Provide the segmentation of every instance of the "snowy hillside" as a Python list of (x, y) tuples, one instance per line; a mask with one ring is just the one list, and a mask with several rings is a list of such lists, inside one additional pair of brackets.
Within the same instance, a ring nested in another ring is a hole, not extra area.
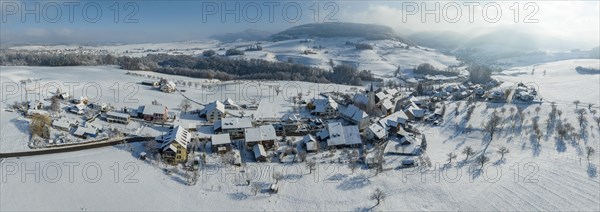
[[(288, 62), (290, 57), (292, 62), (331, 70), (330, 59), (335, 65), (344, 64), (354, 66), (361, 70), (371, 70), (378, 78), (388, 78), (399, 67), (404, 70), (413, 68), (422, 63), (429, 63), (438, 68), (443, 69), (450, 65), (455, 65), (460, 62), (454, 57), (445, 55), (435, 50), (410, 46), (406, 50), (407, 44), (392, 40), (367, 40), (360, 38), (318, 38), (314, 39), (299, 39), (274, 42), (266, 41), (259, 42), (263, 50), (257, 51), (245, 51), (245, 56), (230, 56), (236, 58), (250, 58), (274, 61)], [(240, 42), (224, 43), (214, 40), (165, 43), (138, 44), (91, 46), (26, 46), (12, 47), (13, 50), (22, 50), (43, 51), (53, 53), (75, 53), (112, 54), (118, 56), (128, 56), (139, 57), (149, 54), (156, 54), (163, 53), (177, 55), (187, 55), (200, 56), (204, 50), (214, 50), (219, 54), (224, 55), (226, 50), (234, 48), (244, 50), (258, 42)], [(353, 43), (365, 43), (373, 46), (373, 50), (357, 50)]]
[(513, 68), (496, 75), (496, 78), (506, 83), (502, 87), (514, 86), (517, 83), (531, 83), (538, 88), (540, 95), (545, 101), (550, 102), (554, 101), (558, 103), (569, 104), (577, 100), (581, 101), (582, 105), (593, 104), (597, 105), (600, 104), (600, 74), (594, 74), (580, 73), (574, 69), (578, 66), (596, 68), (600, 68), (600, 60), (594, 59), (579, 59), (575, 60), (568, 60), (538, 64), (537, 65)]

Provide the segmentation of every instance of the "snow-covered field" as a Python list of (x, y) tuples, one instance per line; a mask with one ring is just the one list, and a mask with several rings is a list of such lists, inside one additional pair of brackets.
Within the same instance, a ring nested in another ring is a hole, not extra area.
[(576, 100), (582, 101), (582, 105), (593, 104), (600, 105), (600, 74), (594, 74), (578, 73), (575, 69), (578, 65), (585, 68), (590, 67), (600, 69), (600, 60), (596, 59), (577, 59), (575, 60), (567, 60), (540, 64), (529, 66), (513, 68), (502, 72), (496, 78), (505, 82), (504, 87), (509, 86), (513, 86), (521, 82), (526, 84), (530, 83), (538, 88), (540, 94), (544, 101), (550, 102), (554, 101), (558, 103), (569, 104)]
[[(292, 58), (292, 62), (331, 70), (330, 59), (336, 64), (346, 64), (355, 66), (360, 70), (371, 70), (377, 77), (386, 78), (391, 75), (399, 67), (403, 70), (413, 68), (422, 63), (429, 63), (438, 68), (442, 69), (460, 63), (455, 57), (445, 55), (435, 50), (420, 47), (403, 48), (406, 44), (397, 41), (387, 40), (366, 40), (358, 38), (316, 38), (307, 43), (305, 39), (299, 39), (275, 42), (261, 41), (262, 51), (246, 51), (243, 58), (263, 59), (269, 61), (275, 61), (288, 62), (288, 58)], [(178, 55), (200, 55), (205, 50), (214, 50), (218, 53), (224, 55), (226, 50), (233, 48), (245, 50), (247, 46), (255, 44), (257, 42), (244, 42), (224, 43), (214, 40), (201, 40), (184, 42), (114, 45), (86, 46), (67, 46), (63, 45), (53, 46), (19, 46), (10, 48), (16, 50), (31, 50), (61, 52), (81, 52), (103, 54), (111, 54), (119, 56), (130, 56), (139, 57), (148, 54), (164, 53)], [(374, 50), (357, 50), (354, 45), (346, 45), (347, 42), (372, 44)], [(316, 54), (302, 54), (306, 49)]]

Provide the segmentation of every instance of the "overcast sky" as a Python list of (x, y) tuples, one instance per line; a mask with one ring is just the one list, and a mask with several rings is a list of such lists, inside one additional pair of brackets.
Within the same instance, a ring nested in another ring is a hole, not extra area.
[(4, 43), (83, 43), (106, 42), (158, 42), (202, 39), (214, 34), (242, 31), (248, 29), (277, 32), (293, 26), (307, 23), (340, 21), (345, 22), (375, 23), (390, 26), (401, 34), (408, 34), (419, 31), (452, 31), (467, 34), (480, 34), (496, 29), (514, 29), (571, 42), (578, 48), (599, 46), (600, 9), (599, 1), (537, 2), (532, 3), (515, 1), (481, 2), (475, 4), (462, 1), (451, 2), (447, 1), (432, 2), (402, 1), (279, 1), (191, 1), (187, 0), (173, 1), (160, 0), (144, 1), (10, 1), (1, 0), (0, 5), (0, 41)]

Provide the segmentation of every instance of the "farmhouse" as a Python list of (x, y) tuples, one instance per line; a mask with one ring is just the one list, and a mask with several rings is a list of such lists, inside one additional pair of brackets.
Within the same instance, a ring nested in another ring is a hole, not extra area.
[(334, 123), (330, 123), (327, 125), (327, 129), (321, 130), (317, 136), (322, 140), (326, 140), (328, 148), (332, 148), (348, 146), (353, 147), (358, 146), (362, 143), (357, 125), (343, 126), (339, 121)]
[(169, 163), (174, 164), (183, 162), (187, 161), (187, 151), (188, 145), (191, 140), (191, 134), (186, 130), (179, 126), (170, 129), (167, 134), (158, 137), (155, 139), (159, 142), (162, 142), (160, 149), (163, 155), (163, 158)]
[(229, 118), (223, 118), (219, 121), (214, 122), (214, 131), (217, 132), (226, 133), (230, 134), (230, 136), (234, 137), (243, 136), (244, 134), (245, 129), (253, 127), (251, 119), (249, 117), (241, 118), (227, 117)]
[(144, 105), (139, 107), (137, 111), (138, 113), (138, 117), (143, 119), (147, 121), (157, 121), (166, 120), (167, 118), (168, 109), (166, 106), (158, 105)]
[(85, 104), (80, 102), (80, 103), (77, 104), (73, 106), (69, 109), (69, 111), (75, 114), (81, 115), (84, 114), (85, 110), (88, 107)]
[(298, 129), (300, 125), (300, 119), (297, 115), (293, 114), (285, 114), (280, 120), (283, 128), (286, 132), (299, 130)]
[(396, 111), (396, 112), (390, 115), (379, 120), (379, 124), (387, 130), (389, 130), (392, 128), (397, 129), (406, 124), (406, 121), (409, 119), (407, 115), (402, 111)]
[(171, 81), (162, 81), (164, 82), (160, 84), (160, 90), (163, 92), (171, 93), (175, 91), (176, 91), (176, 84)]
[(324, 118), (332, 118), (337, 116), (338, 114), (338, 103), (334, 101), (331, 97), (327, 97), (326, 99), (313, 99), (313, 102), (308, 104), (309, 109), (311, 109), (311, 114), (317, 116)]
[(275, 145), (276, 135), (273, 125), (264, 125), (255, 128), (251, 128), (245, 129), (245, 139), (246, 147), (249, 149), (256, 144), (260, 144), (268, 149), (272, 149)]
[(406, 115), (412, 120), (418, 120), (422, 119), (425, 115), (425, 110), (419, 107), (416, 103), (413, 103), (408, 106), (407, 107), (405, 111), (406, 111)]
[(217, 101), (212, 102), (205, 106), (205, 108), (200, 111), (199, 116), (202, 118), (206, 118), (208, 121), (213, 122), (220, 120), (224, 117), (225, 117), (225, 105), (221, 102), (217, 100)]
[(91, 127), (87, 127), (79, 126), (73, 134), (74, 135), (81, 138), (85, 139), (89, 137), (96, 137), (99, 130)]
[(221, 153), (228, 152), (231, 148), (231, 142), (230, 138), (228, 134), (217, 134), (211, 136), (211, 141), (212, 151), (215, 152)]
[(225, 109), (238, 110), (241, 108), (241, 107), (230, 98), (227, 98), (223, 103), (225, 107)]
[(359, 129), (365, 129), (370, 123), (369, 117), (368, 117), (367, 113), (361, 110), (357, 107), (353, 105), (349, 105), (348, 107), (343, 110), (340, 114), (341, 117), (346, 120), (354, 124), (358, 125)]
[(62, 119), (54, 120), (52, 123), (52, 127), (56, 128), (57, 129), (66, 131), (70, 131), (71, 128), (77, 126), (78, 124), (79, 123), (75, 120), (68, 119), (64, 118), (60, 118)]
[(366, 135), (367, 139), (377, 141), (385, 139), (387, 136), (387, 130), (382, 126), (378, 123), (373, 123), (375, 124), (371, 124), (366, 130)]
[(115, 123), (128, 124), (130, 120), (130, 116), (127, 114), (110, 111), (106, 113), (106, 118), (107, 122), (111, 123)]

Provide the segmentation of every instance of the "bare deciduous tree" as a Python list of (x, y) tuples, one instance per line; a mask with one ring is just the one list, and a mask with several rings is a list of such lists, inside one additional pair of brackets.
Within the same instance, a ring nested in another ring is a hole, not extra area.
[(577, 112), (577, 116), (578, 114), (577, 118), (580, 128), (582, 128), (582, 130), (587, 123), (587, 120), (585, 116), (585, 115), (587, 112), (586, 113), (585, 109), (581, 108), (583, 109), (578, 109)]
[(572, 102), (574, 103), (572, 104), (575, 104), (576, 108), (578, 108), (578, 105), (581, 103), (580, 100), (576, 100)]
[(466, 155), (465, 161), (468, 160), (469, 156), (473, 154), (474, 154), (474, 152), (472, 148), (469, 146), (467, 146), (463, 149), (462, 154)]
[(447, 154), (448, 159), (447, 160), (449, 163), (450, 165), (452, 162), (452, 160), (457, 158), (457, 155), (454, 153), (452, 152)]
[(486, 132), (490, 134), (490, 141), (493, 140), (494, 133), (495, 134), (498, 130), (498, 128), (501, 122), (501, 118), (495, 113), (497, 112), (493, 112), (491, 118), (490, 116), (490, 120), (485, 124), (484, 129)]
[(501, 146), (497, 151), (500, 155), (501, 153), (501, 159), (499, 160), (503, 160), (505, 154), (509, 153), (510, 152), (509, 149), (503, 146)]
[(184, 113), (188, 113), (186, 112), (191, 108), (191, 104), (189, 100), (187, 99), (185, 99), (180, 102), (179, 106)]
[(488, 157), (483, 154), (477, 158), (477, 162), (480, 163), (481, 167), (482, 169), (485, 164), (486, 163), (490, 160)]
[(382, 200), (383, 201), (386, 197), (386, 194), (380, 189), (378, 188), (371, 194), (370, 199), (370, 200), (374, 200), (376, 201), (376, 205), (374, 206), (378, 206)]
[(54, 112), (59, 112), (60, 108), (60, 99), (56, 96), (52, 96), (50, 100), (51, 100), (50, 110)]
[(588, 163), (589, 161), (591, 156), (595, 153), (595, 149), (592, 147), (591, 146), (587, 146), (586, 148), (586, 152)]

